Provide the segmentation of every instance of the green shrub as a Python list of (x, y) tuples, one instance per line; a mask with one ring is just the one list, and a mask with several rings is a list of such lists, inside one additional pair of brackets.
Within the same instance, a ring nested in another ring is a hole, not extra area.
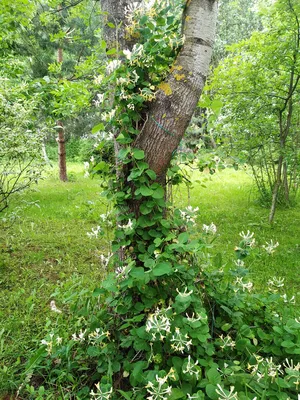
[[(237, 399), (242, 400), (253, 399), (297, 399), (300, 380), (300, 321), (296, 318), (293, 299), (287, 299), (283, 292), (283, 280), (279, 278), (270, 280), (268, 293), (262, 294), (255, 293), (252, 283), (248, 281), (244, 262), (254, 242), (253, 235), (248, 232), (242, 234), (242, 239), (235, 251), (237, 257), (229, 274), (222, 271), (221, 254), (212, 259), (207, 252), (215, 237), (216, 228), (213, 224), (203, 227), (203, 234), (199, 240), (191, 240), (183, 227), (185, 222), (191, 230), (195, 218), (192, 209), (174, 211), (172, 232), (165, 241), (163, 251), (156, 251), (156, 257), (144, 261), (144, 267), (135, 266), (136, 261), (132, 255), (105, 280), (92, 294), (75, 283), (58, 288), (53, 295), (52, 309), (54, 318), (49, 319), (47, 326), (48, 333), (27, 364), (20, 393), (27, 398), (37, 398), (40, 389), (58, 398), (58, 393), (65, 399), (77, 398), (116, 399)], [(275, 250), (276, 244), (272, 243), (265, 249), (271, 254)], [(128, 234), (133, 228), (133, 223), (122, 227)], [(36, 388), (32, 382), (42, 382)], [(167, 227), (170, 223), (165, 220), (163, 224)]]

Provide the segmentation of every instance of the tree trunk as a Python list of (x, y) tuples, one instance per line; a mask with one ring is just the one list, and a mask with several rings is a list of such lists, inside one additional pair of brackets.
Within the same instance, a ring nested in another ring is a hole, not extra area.
[(61, 121), (57, 121), (56, 123), (58, 128), (58, 136), (57, 140), (58, 146), (58, 157), (59, 173), (59, 177), (61, 181), (65, 182), (68, 180), (67, 177), (66, 156), (65, 144), (64, 127), (62, 122)]
[(138, 7), (142, 2), (142, 0), (101, 0), (101, 10), (104, 15), (103, 22), (103, 26), (102, 30), (103, 36), (107, 44), (108, 49), (115, 48), (119, 50), (130, 48), (132, 44), (126, 39), (126, 12), (133, 7)]
[[(56, 123), (56, 124), (58, 128), (58, 136), (56, 140), (58, 144), (58, 159), (59, 173), (59, 177), (61, 181), (65, 182), (68, 180), (67, 177), (66, 155), (64, 128), (63, 123), (63, 122), (59, 120)], [(62, 65), (63, 59), (63, 49), (60, 45), (57, 51), (57, 62)], [(59, 11), (62, 9), (61, 5), (57, 7)]]
[(190, 0), (187, 6), (184, 30), (185, 42), (175, 62), (167, 79), (161, 84), (154, 103), (149, 107), (147, 122), (135, 142), (135, 147), (144, 150), (146, 160), (149, 164), (150, 168), (156, 172), (159, 181), (163, 182), (168, 167), (174, 151), (176, 150), (190, 121), (199, 100), (207, 75), (212, 52), (212, 46), (214, 41), (217, 12), (217, 1), (211, 0)]
[[(183, 136), (195, 110), (205, 83), (209, 68), (212, 52), (212, 47), (214, 40), (217, 15), (217, 0), (187, 0), (183, 16), (183, 22), (184, 44), (170, 70), (169, 76), (160, 84), (155, 99), (146, 111), (146, 121), (132, 147), (138, 148), (144, 151), (146, 160), (150, 168), (156, 173), (158, 182), (165, 186), (166, 175), (171, 159)], [(141, 0), (135, 2), (128, 0), (101, 0), (101, 9), (106, 15), (107, 21), (113, 23), (115, 28), (110, 28), (107, 24), (103, 29), (104, 38), (109, 48), (114, 47), (119, 50), (130, 47), (130, 43), (126, 42), (125, 22), (126, 18), (125, 7), (142, 4)], [(137, 219), (139, 217), (141, 200), (135, 200), (134, 195), (128, 201), (129, 212), (134, 214)], [(128, 171), (125, 168), (123, 179), (126, 183), (126, 175)]]

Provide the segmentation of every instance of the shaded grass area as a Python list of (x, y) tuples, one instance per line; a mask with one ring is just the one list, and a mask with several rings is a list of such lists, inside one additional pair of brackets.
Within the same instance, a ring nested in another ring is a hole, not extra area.
[[(100, 224), (100, 214), (105, 213), (107, 206), (100, 195), (102, 190), (98, 180), (84, 179), (82, 164), (69, 164), (70, 182), (62, 183), (57, 179), (57, 170), (49, 171), (34, 191), (23, 194), (10, 208), (17, 219), (14, 224), (0, 224), (0, 400), (2, 393), (16, 391), (18, 387), (18, 372), (32, 347), (43, 338), (44, 328), (51, 313), (49, 305), (51, 297), (58, 286), (76, 284), (80, 287), (92, 291), (105, 273), (98, 258), (100, 254), (108, 254), (107, 244), (111, 238), (90, 239), (86, 234), (94, 227)], [(203, 224), (215, 223), (218, 229), (217, 237), (211, 250), (212, 254), (222, 253), (222, 265), (228, 269), (233, 266), (234, 250), (240, 239), (239, 232), (249, 230), (255, 232), (257, 246), (246, 260), (246, 265), (254, 282), (260, 290), (265, 290), (267, 281), (273, 276), (284, 277), (289, 295), (297, 295), (300, 291), (300, 206), (286, 210), (278, 210), (274, 225), (268, 225), (268, 211), (255, 204), (251, 177), (244, 171), (225, 170), (212, 176), (204, 173), (195, 173), (193, 177), (194, 186), (190, 191), (190, 205), (200, 208), (197, 220), (200, 232)], [(174, 190), (175, 203), (182, 209), (188, 205), (188, 193), (184, 186)], [(274, 254), (270, 256), (260, 247), (271, 239), (280, 243)], [(20, 203), (23, 208), (18, 211)]]

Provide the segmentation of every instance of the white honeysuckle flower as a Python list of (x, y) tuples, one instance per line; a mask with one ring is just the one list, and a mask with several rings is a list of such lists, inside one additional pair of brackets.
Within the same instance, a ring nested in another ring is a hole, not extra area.
[(176, 288), (176, 290), (179, 296), (184, 297), (189, 297), (193, 292), (193, 290), (192, 290), (188, 292), (188, 288), (186, 287), (184, 291), (185, 292), (180, 292), (178, 288)]
[(179, 352), (184, 353), (184, 350), (190, 350), (190, 346), (192, 345), (192, 341), (187, 334), (183, 335), (178, 327), (176, 327), (175, 330), (175, 332), (170, 341), (172, 342), (171, 347), (174, 351), (178, 351)]
[(293, 296), (289, 299), (288, 299), (286, 294), (282, 295), (281, 298), (285, 301), (283, 302), (288, 303), (295, 304), (296, 303), (295, 296)]
[(157, 374), (156, 377), (156, 382), (154, 383), (150, 381), (149, 380), (147, 384), (145, 387), (150, 395), (146, 398), (149, 400), (167, 400), (169, 396), (170, 396), (172, 391), (172, 387), (171, 386), (167, 386), (167, 380), (169, 375), (168, 373), (165, 377), (161, 378), (159, 378)]
[(139, 81), (139, 76), (136, 72), (135, 69), (133, 72), (132, 70), (133, 78), (132, 82), (134, 83), (137, 83), (138, 79)]
[(231, 336), (228, 335), (224, 337), (223, 335), (220, 335), (220, 338), (222, 342), (222, 346), (221, 344), (220, 347), (221, 349), (225, 349), (227, 347), (231, 348), (232, 350), (235, 346), (235, 341), (232, 340)]
[(237, 260), (234, 261), (234, 262), (237, 267), (244, 267), (245, 265), (244, 261), (239, 259)]
[(59, 309), (57, 307), (54, 300), (53, 299), (50, 303), (50, 307), (51, 311), (58, 313), (62, 313), (63, 312)]
[(107, 257), (102, 254), (99, 256), (101, 265), (102, 265), (102, 267), (106, 268), (108, 265), (110, 260), (113, 255), (113, 253), (108, 253)]
[(101, 84), (103, 80), (103, 76), (101, 75), (96, 76), (94, 78), (94, 82), (96, 85), (100, 85)]
[(195, 316), (194, 312), (190, 318), (186, 312), (186, 317), (188, 321), (193, 323), (194, 322), (201, 321), (199, 320), (207, 321), (208, 318), (206, 314), (204, 317), (197, 313), (196, 314)]
[(121, 60), (113, 60), (109, 62), (106, 68), (106, 73), (109, 75), (113, 73), (116, 69), (120, 67), (121, 64)]
[(56, 344), (59, 345), (61, 344), (63, 339), (62, 338), (58, 336), (56, 339)]
[(133, 227), (133, 223), (131, 219), (129, 219), (128, 223), (124, 225), (118, 225), (119, 228), (124, 229), (132, 229)]
[(98, 236), (101, 231), (101, 227), (99, 226), (95, 227), (97, 228), (92, 227), (92, 232), (87, 232), (87, 236), (90, 238), (94, 238), (92, 237), (98, 238)]
[(89, 166), (89, 162), (85, 161), (87, 162), (84, 162), (84, 169), (87, 170), (88, 170), (90, 165)]
[(130, 60), (132, 55), (132, 53), (129, 49), (125, 49), (124, 51), (123, 49), (123, 53), (128, 60)]
[(73, 333), (72, 336), (71, 335), (73, 341), (80, 342), (84, 342), (85, 340), (85, 336), (84, 338), (86, 331), (87, 330), (83, 331), (81, 329), (77, 337), (76, 333)]
[(276, 278), (278, 277), (272, 277), (274, 278), (270, 279), (269, 280), (267, 283), (270, 288), (275, 287), (276, 289), (284, 286), (284, 282), (285, 278), (280, 277)]
[(270, 243), (266, 242), (266, 245), (261, 246), (266, 250), (266, 251), (269, 255), (273, 254), (275, 252), (275, 248), (279, 246), (279, 243), (278, 242), (274, 243), (273, 244), (273, 240), (271, 238)]
[(192, 359), (191, 361), (191, 357), (189, 354), (188, 359), (188, 361), (185, 369), (183, 369), (183, 373), (188, 374), (192, 376), (195, 375), (197, 380), (199, 379), (199, 375), (200, 371), (199, 369), (195, 369), (195, 365), (196, 367), (198, 364), (198, 360), (194, 363)]
[(202, 229), (206, 234), (216, 234), (217, 230), (216, 224), (212, 223), (209, 225), (203, 224)]
[[(117, 78), (117, 85), (123, 86), (121, 85), (128, 83), (128, 79), (127, 79), (123, 77), (119, 77), (121, 78)], [(122, 98), (121, 94), (123, 93), (124, 95), (126, 94), (122, 91), (120, 95), (121, 99)], [(127, 96), (128, 98), (128, 95)]]
[(230, 386), (230, 391), (228, 395), (221, 386), (220, 384), (217, 384), (218, 389), (216, 389), (216, 393), (220, 396), (218, 399), (219, 400), (238, 400), (238, 393), (233, 391), (235, 390), (234, 386)]
[(237, 277), (235, 282), (233, 283), (241, 287), (243, 291), (248, 290), (250, 292), (253, 288), (253, 283), (249, 281), (250, 282), (243, 282), (243, 277)]
[(170, 333), (171, 324), (170, 320), (165, 313), (169, 310), (167, 309), (159, 309), (157, 308), (154, 314), (150, 314), (148, 317), (146, 324), (146, 331), (152, 334), (152, 340), (154, 341), (158, 339), (162, 341), (163, 341), (166, 336), (166, 335)]
[(271, 357), (265, 359), (265, 363), (267, 368), (267, 374), (270, 378), (271, 376), (272, 383), (278, 376), (278, 375), (283, 373), (281, 365), (279, 363), (278, 365), (273, 362), (273, 358)]
[(238, 234), (246, 241), (250, 241), (253, 238), (254, 234), (254, 232), (250, 233), (249, 229), (248, 231), (247, 229), (247, 233), (243, 233), (245, 232), (243, 231)]
[(95, 385), (97, 389), (97, 392), (94, 392), (93, 390), (90, 392), (91, 400), (93, 399), (96, 400), (109, 400), (111, 397), (113, 393), (113, 389), (111, 386), (110, 390), (106, 391), (101, 391), (103, 390), (101, 389), (100, 382)]
[(135, 108), (134, 104), (131, 103), (127, 105), (128, 109), (134, 110)]

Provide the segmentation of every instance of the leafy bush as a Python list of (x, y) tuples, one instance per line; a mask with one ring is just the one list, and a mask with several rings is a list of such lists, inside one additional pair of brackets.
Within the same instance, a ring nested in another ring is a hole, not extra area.
[[(300, 382), (300, 320), (295, 318), (294, 299), (288, 299), (283, 293), (283, 279), (270, 279), (268, 292), (264, 294), (255, 293), (251, 282), (247, 281), (247, 271), (244, 267), (244, 262), (254, 242), (253, 235), (245, 234), (236, 250), (237, 257), (232, 270), (226, 273), (221, 269), (221, 256), (217, 255), (212, 261), (207, 252), (215, 237), (216, 227), (212, 224), (203, 226), (203, 233), (199, 240), (190, 240), (188, 234), (181, 229), (187, 221), (190, 230), (195, 218), (192, 208), (174, 212), (174, 220), (177, 230), (173, 229), (165, 243), (164, 252), (156, 252), (156, 258), (145, 261), (145, 267), (137, 267), (133, 255), (114, 272), (110, 273), (99, 289), (95, 289), (93, 294), (76, 283), (70, 283), (57, 289), (51, 303), (54, 318), (49, 319), (47, 325), (48, 332), (37, 351), (27, 363), (20, 392), (26, 398), (37, 398), (40, 391), (47, 393), (63, 393), (63, 398), (130, 399), (270, 399), (296, 399)], [(277, 245), (266, 247), (271, 255)], [(130, 231), (133, 227), (127, 226), (123, 230)]]
[(42, 137), (40, 133), (36, 131), (34, 116), (36, 101), (35, 97), (28, 101), (26, 92), (28, 89), (25, 84), (23, 87), (11, 87), (10, 90), (0, 85), (0, 212), (8, 207), (10, 197), (16, 193), (21, 191), (29, 187), (36, 182), (40, 176), (43, 164), (41, 147), (42, 143)]

